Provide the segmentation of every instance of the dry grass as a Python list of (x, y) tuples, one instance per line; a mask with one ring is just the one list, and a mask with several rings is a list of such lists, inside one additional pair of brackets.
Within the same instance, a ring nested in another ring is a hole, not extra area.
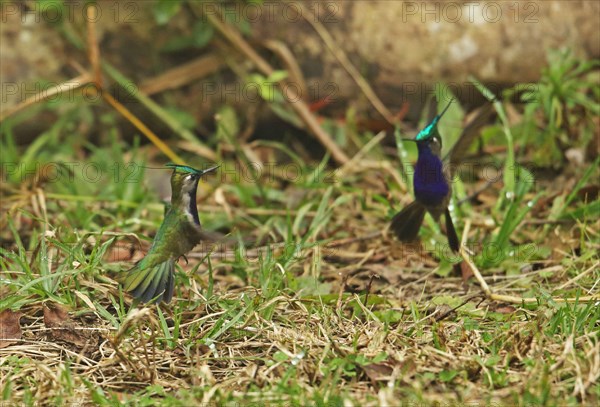
[[(245, 401), (310, 404), (396, 405), (398, 401), (516, 403), (582, 403), (592, 405), (597, 401), (600, 360), (598, 307), (594, 304), (558, 304), (547, 294), (560, 285), (567, 297), (566, 283), (593, 295), (598, 277), (597, 256), (570, 256), (530, 262), (529, 271), (508, 275), (501, 267), (486, 271), (486, 282), (499, 293), (538, 298), (537, 306), (509, 305), (488, 300), (474, 280), (465, 286), (460, 278), (436, 275), (437, 260), (428, 253), (401, 246), (387, 235), (373, 232), (372, 226), (386, 227), (374, 214), (384, 209), (373, 199), (360, 204), (360, 187), (343, 203), (328, 213), (316, 239), (319, 245), (302, 249), (293, 256), (278, 246), (249, 250), (245, 260), (235, 259), (231, 248), (213, 258), (209, 267), (205, 260), (188, 283), (180, 273), (177, 297), (171, 305), (131, 308), (119, 294), (114, 272), (80, 266), (58, 280), (55, 291), (45, 298), (20, 290), (22, 339), (0, 350), (0, 365), (5, 401), (59, 404), (89, 402), (113, 404), (132, 400), (145, 405), (158, 397), (176, 406)], [(563, 252), (578, 239), (564, 238), (580, 228), (586, 235), (598, 235), (598, 224), (568, 225), (562, 235), (563, 245), (552, 247), (555, 253)], [(18, 273), (9, 259), (2, 274), (4, 282), (34, 281), (37, 274)], [(61, 302), (69, 308), (69, 315), (56, 311), (54, 323), (48, 315)], [(529, 225), (521, 233), (539, 234), (545, 225)], [(59, 264), (65, 253), (49, 242), (56, 251), (54, 264)], [(368, 175), (356, 180), (358, 184), (376, 182)], [(583, 273), (574, 279), (570, 261)], [(239, 206), (236, 218), (251, 217)], [(108, 250), (103, 261), (109, 264), (114, 253)], [(194, 268), (199, 260), (191, 260), (186, 270)], [(244, 278), (234, 270), (244, 266)], [(372, 208), (359, 217), (361, 207)]]
[[(108, 128), (95, 146), (81, 144), (80, 132), (96, 125), (86, 100), (64, 107), (59, 121), (28, 146), (16, 146), (14, 130), (32, 106), (29, 99), (12, 110), (0, 130), (3, 156), (0, 210), (0, 405), (237, 405), (396, 406), (400, 404), (597, 405), (600, 397), (600, 344), (598, 160), (595, 156), (573, 167), (563, 161), (560, 173), (543, 182), (544, 168), (534, 174), (525, 168), (539, 157), (540, 141), (567, 134), (582, 135), (574, 144), (597, 132), (596, 83), (583, 76), (594, 67), (560, 60), (539, 84), (538, 104), (521, 116), (511, 104), (509, 118), (499, 100), (495, 106), (502, 120), (486, 129), (484, 146), (470, 156), (478, 165), (490, 163), (502, 173), (494, 183), (475, 170), (470, 183), (456, 182), (452, 211), (479, 278), (466, 282), (450, 273), (452, 267), (439, 226), (428, 217), (421, 231), (421, 244), (401, 245), (385, 232), (393, 213), (413, 199), (406, 186), (412, 184), (397, 160), (414, 161), (415, 153), (399, 141), (394, 149), (384, 135), (358, 132), (353, 125), (316, 117), (304, 101), (285, 106), (268, 99), (265, 104), (294, 123), (303, 123), (332, 157), (315, 157), (303, 143), (290, 137), (275, 142), (247, 141), (255, 122), (240, 130), (235, 111), (228, 106), (219, 110), (214, 152), (153, 100), (140, 93), (133, 96), (185, 142), (177, 145), (195, 156), (179, 155), (102, 87), (103, 71), (124, 88), (129, 81), (101, 59), (92, 22), (88, 23), (89, 68), (79, 77), (103, 90), (104, 101), (115, 109), (103, 117)], [(220, 229), (240, 238), (237, 247), (198, 247), (179, 270), (173, 303), (138, 307), (121, 290), (117, 280), (145, 251), (163, 215), (156, 190), (164, 189), (167, 179), (144, 173), (145, 157), (166, 156), (196, 164), (199, 155), (220, 160), (222, 175), (201, 188), (200, 213), (206, 230)], [(231, 25), (212, 15), (207, 19), (233, 47), (255, 64), (257, 72), (232, 67), (240, 77), (278, 74)], [(390, 114), (342, 51), (335, 56), (390, 123), (403, 116)], [(125, 117), (156, 146), (126, 145), (112, 115)], [(274, 164), (273, 171), (250, 181), (227, 178), (255, 163)], [(579, 119), (557, 124), (544, 108), (558, 104), (567, 116)], [(93, 162), (104, 177), (91, 183), (82, 167)], [(65, 170), (55, 162), (82, 164), (57, 178), (44, 169)], [(346, 144), (343, 150), (323, 128), (331, 127)], [(286, 177), (289, 162), (297, 166), (299, 177)], [(326, 28), (316, 25), (319, 35), (327, 42)], [(456, 102), (448, 113), (464, 114)], [(553, 93), (552, 86), (575, 83)], [(544, 134), (539, 125), (542, 121), (551, 131)], [(485, 250), (495, 246), (497, 258)]]

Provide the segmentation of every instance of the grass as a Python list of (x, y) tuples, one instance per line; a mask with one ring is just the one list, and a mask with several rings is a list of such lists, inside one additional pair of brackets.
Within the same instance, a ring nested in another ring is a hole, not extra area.
[[(506, 405), (595, 405), (600, 397), (600, 308), (597, 301), (560, 302), (598, 294), (600, 275), (598, 205), (590, 197), (599, 174), (597, 158), (580, 167), (560, 166), (564, 179), (581, 179), (564, 185), (537, 168), (538, 141), (570, 131), (583, 135), (572, 143), (589, 143), (590, 118), (598, 112), (598, 104), (578, 95), (584, 85), (596, 92), (597, 83), (577, 79), (588, 65), (575, 63), (568, 56), (556, 59), (545, 74), (536, 97), (552, 97), (555, 102), (527, 105), (520, 121), (511, 121), (498, 101), (501, 121), (484, 129), (485, 150), (476, 157), (504, 170), (498, 182), (485, 187), (475, 200), (463, 200), (487, 183), (479, 171), (471, 181), (458, 182), (453, 207), (460, 231), (469, 223), (469, 234), (465, 238), (478, 268), (495, 291), (536, 300), (535, 304), (497, 302), (486, 299), (477, 283), (449, 275), (451, 265), (444, 257), (445, 237), (430, 218), (421, 231), (421, 245), (403, 246), (383, 232), (395, 211), (413, 199), (396, 181), (405, 175), (397, 165), (398, 157), (380, 145), (374, 146), (341, 175), (325, 155), (318, 160), (296, 153), (286, 142), (262, 141), (241, 146), (233, 109), (223, 108), (216, 136), (221, 173), (205, 180), (199, 194), (200, 217), (206, 229), (227, 232), (238, 238), (238, 245), (199, 245), (177, 268), (173, 303), (134, 307), (118, 283), (121, 274), (145, 253), (164, 213), (160, 201), (169, 178), (143, 158), (160, 154), (154, 146), (124, 142), (113, 113), (104, 113), (101, 138), (94, 144), (84, 142), (77, 129), (96, 120), (83, 99), (66, 107), (47, 102), (42, 108), (62, 110), (61, 119), (27, 146), (16, 145), (14, 129), (34, 108), (1, 123), (2, 163), (0, 315), (19, 312), (22, 337), (0, 348), (0, 404), (196, 405), (211, 403), (218, 405), (396, 405), (400, 403), (478, 403)], [(359, 152), (371, 137), (331, 123), (347, 142)], [(163, 108), (148, 100), (187, 141), (195, 141)], [(260, 149), (271, 165), (255, 169), (252, 146)], [(402, 162), (414, 162), (416, 152), (397, 142)], [(556, 111), (571, 118), (579, 113), (583, 120), (558, 121)], [(196, 157), (180, 153), (191, 164), (199, 165)], [(537, 129), (541, 117), (552, 125)], [(381, 171), (368, 166), (382, 162)]]

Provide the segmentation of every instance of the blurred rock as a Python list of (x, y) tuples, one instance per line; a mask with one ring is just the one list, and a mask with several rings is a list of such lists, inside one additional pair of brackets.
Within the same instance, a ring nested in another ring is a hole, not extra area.
[[(442, 81), (467, 105), (477, 104), (482, 98), (469, 81), (471, 75), (496, 90), (521, 82), (536, 81), (546, 62), (547, 50), (567, 47), (578, 57), (589, 59), (600, 57), (600, 39), (597, 28), (600, 2), (578, 1), (480, 2), (336, 1), (236, 3), (221, 4), (230, 24), (248, 34), (252, 44), (276, 69), (286, 69), (286, 63), (265, 45), (265, 40), (278, 40), (289, 48), (300, 67), (305, 80), (305, 101), (314, 102), (328, 98), (331, 102), (324, 111), (341, 117), (351, 105), (358, 113), (379, 117), (351, 77), (328, 48), (308, 20), (322, 24), (333, 38), (334, 46), (342, 49), (388, 108), (396, 114), (404, 102), (409, 102), (413, 116), (420, 111), (422, 102), (430, 95), (433, 84)], [(136, 83), (140, 84), (204, 55), (219, 55), (225, 62), (220, 71), (205, 79), (196, 78), (176, 89), (156, 93), (152, 96), (160, 101), (164, 94), (174, 95), (167, 100), (194, 115), (199, 122), (212, 119), (217, 108), (225, 103), (247, 110), (244, 106), (265, 103), (246, 88), (236, 73), (253, 72), (247, 61), (235, 62), (240, 72), (232, 73), (229, 65), (234, 49), (216, 45), (214, 39), (206, 46), (173, 48), (174, 41), (187, 41), (198, 27), (209, 23), (203, 13), (215, 13), (215, 3), (184, 3), (160, 26), (156, 21), (156, 2), (133, 1), (129, 2), (98, 2), (96, 27), (102, 58), (111, 63)], [(85, 47), (78, 49), (75, 43), (85, 44), (87, 31), (84, 2), (68, 1), (60, 8), (50, 2), (2, 2), (0, 37), (2, 48), (2, 105), (8, 109), (50, 83), (57, 83), (78, 76), (74, 63), (87, 67)]]

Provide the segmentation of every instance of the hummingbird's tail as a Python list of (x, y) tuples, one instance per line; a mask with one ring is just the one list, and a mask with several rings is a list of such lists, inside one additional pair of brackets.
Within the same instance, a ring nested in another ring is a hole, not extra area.
[(453, 223), (450, 213), (448, 209), (446, 209), (445, 214), (446, 228), (446, 232), (450, 248), (456, 253), (458, 253), (460, 248), (459, 245), (460, 245), (458, 236)]
[(125, 278), (124, 289), (132, 294), (132, 296), (141, 301), (146, 303), (152, 301), (158, 303), (162, 301), (169, 303), (172, 298), (174, 290), (174, 266), (175, 262), (172, 258), (166, 261), (153, 266), (144, 267), (142, 262), (138, 263), (131, 269), (127, 273)]
[[(446, 228), (446, 232), (449, 245), (452, 251), (456, 254), (460, 254), (460, 244), (458, 236), (456, 231), (448, 208), (446, 208), (445, 214)], [(463, 281), (467, 281), (468, 278), (473, 274), (470, 268), (462, 268), (463, 261), (460, 262), (453, 265), (454, 272), (458, 275), (462, 275)]]
[(417, 237), (421, 225), (425, 215), (426, 209), (422, 204), (417, 201), (414, 201), (394, 216), (391, 222), (391, 228), (399, 240), (405, 242), (414, 241)]

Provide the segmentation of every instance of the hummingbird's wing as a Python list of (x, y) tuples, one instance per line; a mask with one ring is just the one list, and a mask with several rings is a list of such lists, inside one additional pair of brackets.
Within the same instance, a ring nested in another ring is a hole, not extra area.
[(492, 103), (488, 103), (482, 107), (473, 120), (470, 121), (463, 130), (457, 141), (444, 159), (444, 161), (449, 163), (451, 172), (452, 176), (461, 163), (466, 152), (472, 143), (479, 134), (480, 129), (487, 123), (495, 111)]
[(211, 231), (202, 229), (198, 231), (201, 240), (206, 242), (221, 243), (232, 243), (232, 244), (238, 241), (232, 237), (217, 231)]

